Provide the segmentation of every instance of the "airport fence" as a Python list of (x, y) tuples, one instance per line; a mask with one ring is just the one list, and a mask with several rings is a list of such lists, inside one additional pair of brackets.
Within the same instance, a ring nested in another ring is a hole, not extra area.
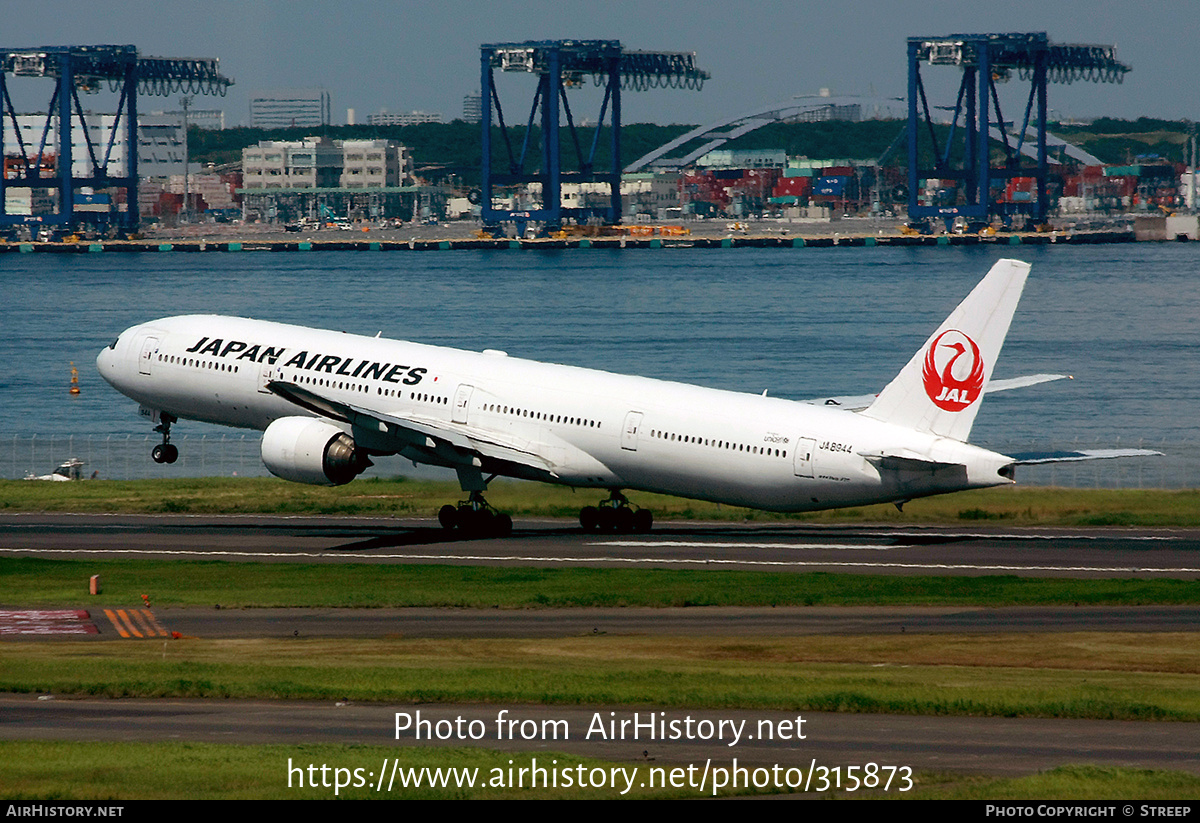
[[(0, 442), (0, 479), (19, 479), (47, 475), (69, 460), (81, 460), (80, 476), (117, 480), (230, 476), (256, 477), (269, 476), (260, 458), (260, 433), (175, 437), (171, 440), (180, 450), (176, 464), (155, 464), (150, 457), (153, 446), (161, 440), (157, 435), (9, 435)], [(1019, 467), (1016, 476), (1020, 485), (1083, 488), (1200, 488), (1200, 444), (1158, 443), (1086, 443), (1076, 441), (1038, 446), (1045, 449), (1064, 450), (1116, 447), (1155, 449), (1163, 453), (1162, 457), (1143, 457)], [(420, 477), (438, 476), (426, 470), (415, 470), (410, 462), (382, 457), (364, 476), (394, 476), (398, 474)], [(1029, 444), (981, 443), (1001, 453), (1032, 450)]]

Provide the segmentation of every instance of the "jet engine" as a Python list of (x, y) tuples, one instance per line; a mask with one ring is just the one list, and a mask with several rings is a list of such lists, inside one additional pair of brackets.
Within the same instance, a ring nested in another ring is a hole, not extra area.
[(354, 439), (340, 428), (320, 419), (296, 416), (277, 419), (268, 426), (263, 435), (261, 446), (262, 461), (272, 474), (290, 481), (315, 485), (342, 485), (348, 483), (372, 464), (364, 452), (357, 448)]

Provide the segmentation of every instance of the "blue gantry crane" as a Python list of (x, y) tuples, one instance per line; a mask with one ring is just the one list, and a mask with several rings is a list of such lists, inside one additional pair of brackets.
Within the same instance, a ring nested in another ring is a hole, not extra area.
[[(973, 223), (1000, 217), (1010, 224), (1016, 215), (1042, 222), (1047, 215), (1047, 83), (1052, 82), (1121, 82), (1131, 67), (1116, 59), (1115, 46), (1052, 43), (1046, 33), (955, 34), (942, 37), (908, 37), (908, 207), (910, 220), (944, 219), (948, 228), (959, 216)], [(958, 67), (963, 73), (944, 146), (939, 141), (921, 73), (921, 64)], [(1009, 81), (1015, 75), (1031, 83), (1020, 127), (1014, 130), (1001, 111), (997, 82)], [(1028, 201), (1008, 202), (993, 196), (993, 188), (1017, 177), (1034, 177), (1035, 187)], [(929, 178), (954, 181), (954, 187), (938, 186), (942, 194), (921, 199), (920, 182)], [(1001, 143), (1003, 155), (999, 166), (992, 163), (991, 139)], [(933, 167), (921, 166), (920, 157), (933, 157)], [(1032, 167), (1021, 160), (1023, 153), (1034, 157)]]
[[(622, 90), (640, 90), (656, 87), (700, 89), (710, 74), (697, 68), (694, 53), (626, 51), (618, 40), (560, 40), (485, 44), (481, 46), (482, 161), (481, 215), (485, 226), (498, 227), (501, 222), (515, 222), (522, 234), (526, 223), (539, 223), (548, 229), (558, 228), (567, 218), (583, 224), (595, 216), (610, 224), (619, 222), (621, 213), (620, 195), (621, 161), (620, 138)], [(519, 154), (514, 150), (494, 81), (494, 71), (535, 73), (539, 79)], [(565, 90), (589, 76), (605, 89), (589, 152), (585, 157)], [(542, 208), (525, 210), (498, 209), (493, 206), (493, 190), (499, 186), (513, 186), (533, 182), (542, 183)], [(602, 208), (589, 207), (562, 208), (562, 182), (608, 183), (608, 205)], [(576, 171), (564, 171), (560, 148), (560, 122), (564, 113), (577, 160)], [(611, 167), (607, 170), (595, 169), (596, 152), (606, 115), (610, 124)], [(542, 169), (526, 172), (531, 136), (540, 110)], [(499, 172), (492, 166), (492, 122), (497, 120), (507, 154), (507, 168)]]
[[(67, 228), (98, 219), (97, 214), (75, 210), (76, 190), (85, 187), (125, 190), (126, 211), (117, 218), (126, 231), (138, 226), (137, 94), (167, 95), (175, 93), (224, 95), (233, 81), (221, 75), (217, 59), (142, 57), (133, 45), (92, 45), (0, 49), (0, 146), (17, 147), (16, 157), (6, 157), (6, 173), (0, 175), (0, 230), (19, 224), (45, 224)], [(41, 137), (36, 147), (23, 137), (8, 88), (10, 76), (26, 78), (52, 78), (57, 81), (46, 112)], [(58, 213), (42, 215), (8, 215), (4, 209), (4, 190), (10, 186), (58, 192)], [(120, 97), (108, 136), (91, 134), (78, 93), (98, 91), (105, 84)], [(73, 153), (76, 133), (87, 153), (85, 174), (77, 174)], [(119, 174), (114, 151), (119, 134), (124, 134), (124, 164)], [(53, 125), (57, 125), (57, 147), (48, 144)], [(9, 128), (15, 136), (7, 141)]]

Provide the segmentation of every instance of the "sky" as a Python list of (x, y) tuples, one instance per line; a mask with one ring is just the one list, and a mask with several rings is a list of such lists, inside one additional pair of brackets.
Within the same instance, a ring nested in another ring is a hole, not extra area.
[[(223, 108), (227, 126), (248, 125), (250, 96), (270, 89), (320, 87), (331, 94), (334, 123), (344, 123), (350, 107), (361, 124), (371, 112), (417, 110), (443, 113), (447, 120), (461, 115), (463, 96), (478, 89), (480, 44), (547, 39), (616, 39), (628, 50), (691, 51), (712, 77), (700, 91), (658, 90), (623, 94), (623, 122), (704, 124), (827, 88), (834, 94), (894, 99), (907, 93), (906, 37), (969, 33), (1046, 31), (1053, 42), (1116, 44), (1118, 58), (1133, 67), (1122, 84), (1078, 82), (1049, 87), (1050, 119), (1094, 117), (1200, 119), (1198, 24), (1192, 3), (1095, 0), (921, 2), (860, 0), (851, 3), (693, 0), (465, 2), (450, 0), (434, 3), (405, 0), (191, 0), (46, 0), (36, 3), (3, 0), (5, 49), (45, 45), (134, 44), (144, 56), (219, 58), (222, 72), (236, 81), (226, 97), (198, 97), (194, 108)], [(536, 87), (530, 75), (498, 74), (497, 86), (508, 123), (525, 121)], [(19, 110), (45, 111), (53, 88), (51, 82), (11, 78), (10, 91)], [(932, 105), (952, 105), (960, 73), (951, 67), (923, 68)], [(600, 111), (599, 92), (588, 87), (571, 93), (576, 120), (596, 119)], [(1006, 118), (1019, 117), (1029, 84), (1013, 80), (1001, 93)], [(178, 109), (178, 94), (168, 98), (142, 97), (141, 112)], [(100, 112), (116, 108), (104, 92), (83, 104)]]

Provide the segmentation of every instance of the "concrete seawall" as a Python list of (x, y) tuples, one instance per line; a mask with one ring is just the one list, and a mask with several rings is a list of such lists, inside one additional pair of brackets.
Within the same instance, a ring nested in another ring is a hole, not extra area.
[(1087, 244), (1124, 243), (1139, 240), (1133, 231), (1014, 233), (989, 236), (960, 235), (912, 236), (907, 235), (819, 236), (742, 235), (722, 237), (586, 237), (563, 239), (496, 239), (456, 238), (427, 240), (314, 240), (265, 238), (217, 240), (194, 239), (60, 242), (0, 242), (0, 252), (23, 253), (182, 252), (315, 251), (440, 251), (462, 249), (711, 248), (791, 248), (814, 247), (1014, 245)]

